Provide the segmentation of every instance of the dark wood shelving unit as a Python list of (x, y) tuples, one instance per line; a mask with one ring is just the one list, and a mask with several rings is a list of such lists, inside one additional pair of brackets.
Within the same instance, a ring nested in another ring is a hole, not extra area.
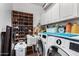
[[(12, 20), (13, 32), (15, 32), (15, 40), (18, 40), (23, 39), (24, 40), (26, 35), (28, 34), (28, 30), (31, 29), (33, 31), (33, 14), (29, 13), (22, 12), (13, 10), (12, 13)], [(32, 33), (33, 33), (34, 32), (32, 32)], [(18, 35), (17, 36), (17, 34), (18, 34)]]

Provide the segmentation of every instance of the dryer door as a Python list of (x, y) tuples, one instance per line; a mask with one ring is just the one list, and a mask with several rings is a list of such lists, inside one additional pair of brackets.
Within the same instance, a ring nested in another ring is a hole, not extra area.
[(38, 40), (37, 47), (37, 52), (39, 56), (43, 56), (43, 44), (41, 40)]

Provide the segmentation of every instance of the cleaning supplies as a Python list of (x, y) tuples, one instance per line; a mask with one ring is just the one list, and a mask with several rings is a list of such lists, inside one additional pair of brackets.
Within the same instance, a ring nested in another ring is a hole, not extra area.
[(79, 34), (79, 25), (76, 23), (74, 23), (72, 27), (71, 33)]
[(76, 16), (74, 19), (74, 23), (72, 27), (71, 33), (79, 34), (79, 26), (77, 22), (78, 18)]
[(65, 31), (65, 27), (62, 25), (58, 27), (58, 33), (64, 33)]
[(58, 28), (58, 24), (56, 24), (51, 27), (46, 29), (46, 33), (47, 32), (57, 33)]
[(66, 27), (66, 32), (69, 33), (71, 32), (72, 24), (69, 22), (67, 22)]

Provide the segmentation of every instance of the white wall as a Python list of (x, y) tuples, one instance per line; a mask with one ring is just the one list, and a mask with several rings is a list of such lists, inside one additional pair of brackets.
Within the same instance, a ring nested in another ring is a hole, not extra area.
[(3, 4), (5, 3), (0, 3), (0, 53), (1, 51), (1, 32), (6, 30), (6, 25), (10, 25), (11, 27), (11, 14), (12, 4), (6, 4), (8, 3)]
[(42, 15), (43, 11), (42, 7), (35, 5), (37, 4), (27, 3), (14, 3), (13, 6), (13, 10), (21, 11), (24, 12), (29, 13), (33, 13), (33, 21), (34, 19), (33, 23), (33, 27), (35, 27), (39, 22), (41, 18), (41, 13)]
[[(35, 5), (31, 3), (25, 3), (27, 4), (21, 3), (22, 4), (16, 3), (18, 4), (13, 3), (15, 4), (9, 4), (3, 3), (1, 4), (0, 2), (0, 36), (1, 36), (1, 32), (4, 31), (6, 31), (6, 25), (10, 25), (11, 27), (11, 10), (15, 10), (24, 12), (29, 13), (33, 13), (33, 21), (34, 19), (33, 24), (34, 28), (39, 22), (41, 13), (43, 13), (43, 11), (42, 7)], [(0, 38), (0, 53), (1, 51), (1, 37)]]
[[(11, 10), (15, 10), (24, 12), (29, 13), (33, 13), (33, 18), (34, 22), (33, 20), (33, 26), (35, 27), (39, 22), (41, 17), (40, 17), (43, 12), (43, 11), (42, 7), (36, 5), (31, 3), (20, 3), (22, 4), (19, 3), (15, 4), (17, 3), (12, 4), (2, 3), (0, 3), (0, 36), (1, 36), (1, 32), (4, 31), (6, 31), (6, 25), (10, 25), (11, 27)], [(1, 51), (1, 37), (0, 38), (0, 53)]]

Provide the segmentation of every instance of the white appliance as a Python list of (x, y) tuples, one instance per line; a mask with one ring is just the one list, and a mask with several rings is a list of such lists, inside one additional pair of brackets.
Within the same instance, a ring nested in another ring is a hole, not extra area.
[(63, 47), (65, 42), (63, 38), (56, 37), (52, 36), (48, 36), (47, 40), (48, 38), (48, 44), (47, 42), (48, 45), (47, 50), (46, 54), (47, 53), (46, 55), (51, 56), (55, 56), (53, 55), (58, 56), (64, 56), (62, 55), (66, 56), (70, 55), (66, 52), (67, 51), (62, 48)]
[(42, 55), (51, 56), (79, 56), (79, 40), (74, 39), (70, 38), (65, 37), (67, 38), (64, 37), (51, 35), (45, 33), (41, 33), (40, 36), (41, 38), (40, 39), (42, 43), (42, 48), (40, 48), (44, 50), (40, 51), (44, 54)]
[[(65, 38), (65, 37), (62, 37), (62, 38), (60, 37), (51, 36), (50, 35), (47, 37), (47, 40), (48, 40), (48, 47), (47, 47), (48, 50), (51, 50), (51, 51), (55, 49), (56, 51), (54, 53), (52, 52), (53, 55), (55, 55), (55, 53), (57, 53), (58, 51), (59, 55), (62, 55), (62, 56), (79, 56), (79, 40), (73, 39), (73, 38)], [(48, 54), (50, 54), (50, 52), (47, 51)], [(53, 48), (52, 48), (53, 47)], [(57, 50), (56, 49), (57, 49)]]
[(40, 37), (37, 43), (37, 49), (38, 53), (40, 56), (44, 56), (46, 51), (47, 45), (47, 37), (46, 39), (47, 35), (48, 34), (40, 33), (38, 34)]

